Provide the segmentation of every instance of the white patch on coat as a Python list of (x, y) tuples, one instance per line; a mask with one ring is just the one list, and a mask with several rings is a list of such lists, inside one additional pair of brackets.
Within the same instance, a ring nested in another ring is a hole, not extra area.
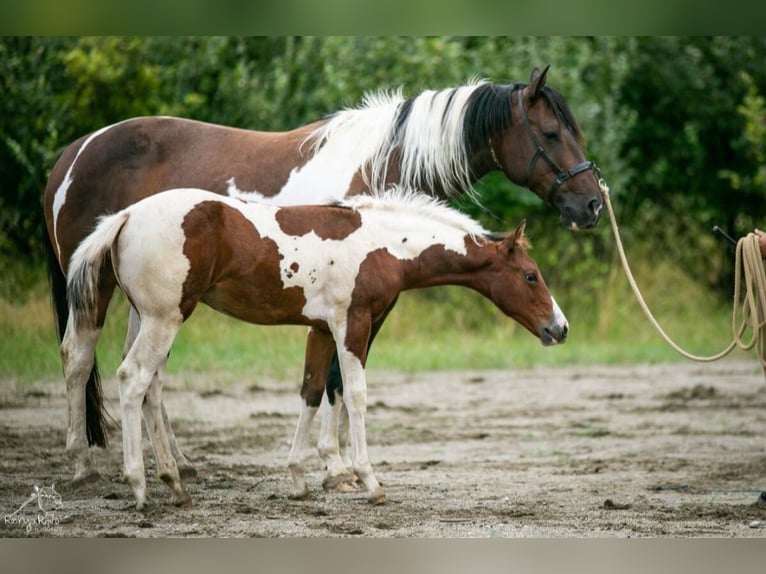
[(52, 208), (53, 212), (53, 234), (58, 257), (60, 260), (60, 245), (57, 232), (57, 226), (58, 216), (66, 201), (67, 192), (73, 181), (72, 173), (78, 158), (90, 143), (96, 138), (108, 130), (129, 120), (122, 121), (102, 128), (88, 136), (81, 146), (69, 167), (61, 183), (54, 194), (54, 199)]
[(367, 94), (359, 108), (343, 110), (335, 114), (305, 139), (302, 145), (310, 145), (314, 156), (304, 165), (292, 170), (284, 187), (275, 195), (267, 196), (256, 190), (239, 189), (234, 178), (227, 179), (227, 192), (230, 197), (276, 205), (323, 204), (342, 200), (347, 194), (354, 176), (359, 172), (370, 189), (379, 190), (383, 188), (388, 174), (389, 160), (395, 152), (399, 152), (401, 161), (399, 182), (408, 187), (424, 185), (430, 189), (442, 187), (449, 196), (472, 192), (472, 177), (464, 144), (463, 126), (468, 102), (472, 94), (488, 81), (477, 79), (465, 86), (437, 91), (427, 90), (414, 97), (406, 117), (399, 126), (401, 107), (405, 100), (400, 89), (393, 92), (383, 91)]

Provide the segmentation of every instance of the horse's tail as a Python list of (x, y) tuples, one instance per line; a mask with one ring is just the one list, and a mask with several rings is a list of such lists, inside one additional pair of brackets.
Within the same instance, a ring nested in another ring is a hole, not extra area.
[[(56, 256), (56, 252), (46, 228), (43, 228), (43, 244), (46, 255), (48, 275), (50, 284), (51, 303), (53, 315), (56, 322), (59, 344), (63, 339), (69, 315), (66, 288), (67, 279)], [(107, 442), (107, 421), (108, 415), (103, 405), (100, 376), (96, 359), (94, 355), (94, 362), (86, 386), (86, 432), (89, 445), (106, 446)]]
[[(128, 213), (123, 211), (113, 215), (102, 217), (96, 229), (82, 241), (70, 259), (68, 278), (64, 279), (62, 272), (60, 282), (66, 281), (64, 297), (56, 291), (55, 279), (52, 279), (54, 298), (54, 303), (59, 311), (63, 305), (65, 315), (62, 329), (62, 320), (59, 314), (59, 328), (61, 334), (65, 330), (67, 316), (71, 313), (75, 329), (85, 324), (95, 328), (97, 309), (99, 282), (104, 265), (109, 263), (107, 259), (112, 246), (128, 217)], [(90, 445), (107, 446), (107, 419), (109, 418), (103, 403), (99, 371), (94, 355), (93, 367), (86, 385), (86, 434)], [(58, 302), (63, 298), (63, 303)]]

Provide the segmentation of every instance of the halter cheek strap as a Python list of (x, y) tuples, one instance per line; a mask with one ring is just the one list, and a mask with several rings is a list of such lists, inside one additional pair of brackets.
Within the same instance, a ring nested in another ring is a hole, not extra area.
[(584, 161), (565, 171), (558, 167), (558, 166), (548, 154), (538, 140), (531, 126), (523, 105), (522, 94), (523, 90), (517, 89), (517, 101), (519, 113), (527, 133), (536, 150), (528, 164), (523, 185), (527, 187), (538, 159), (542, 157), (555, 174), (556, 172), (556, 177), (547, 195), (546, 202), (552, 204), (555, 192), (559, 189), (562, 184), (579, 174), (591, 170), (597, 173), (597, 168), (594, 162), (590, 161)]

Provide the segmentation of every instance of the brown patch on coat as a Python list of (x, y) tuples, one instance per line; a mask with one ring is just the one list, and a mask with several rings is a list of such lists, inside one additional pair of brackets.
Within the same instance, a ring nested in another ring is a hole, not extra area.
[(288, 235), (295, 236), (303, 236), (313, 231), (321, 239), (343, 240), (361, 227), (362, 222), (360, 213), (351, 209), (338, 207), (331, 208), (324, 206), (318, 210), (314, 206), (307, 206), (300, 208), (280, 209), (276, 215), (276, 220), (283, 232)]
[(190, 263), (190, 269), (183, 286), (181, 309), (184, 319), (188, 318), (200, 300), (222, 313), (248, 322), (267, 325), (280, 324), (312, 324), (301, 314), (307, 300), (301, 287), (285, 287), (281, 280), (280, 265), (281, 256), (274, 241), (261, 236), (250, 221), (237, 209), (216, 201), (206, 201), (198, 204), (187, 213), (182, 225), (186, 238), (183, 251)]

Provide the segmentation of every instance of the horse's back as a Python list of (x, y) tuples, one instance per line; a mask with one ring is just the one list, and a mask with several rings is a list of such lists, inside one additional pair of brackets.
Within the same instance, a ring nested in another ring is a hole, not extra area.
[[(144, 198), (164, 190), (176, 188), (204, 188), (219, 194), (227, 194), (228, 182), (234, 178), (240, 186), (262, 189), (265, 195), (274, 194), (288, 177), (292, 162), (284, 160), (275, 162), (279, 167), (269, 170), (265, 167), (279, 154), (296, 154), (304, 132), (260, 132), (217, 125), (194, 120), (161, 116), (134, 118), (108, 126), (79, 139), (66, 148), (54, 166), (45, 191), (44, 212), (49, 234), (57, 245), (59, 260), (65, 264), (77, 244), (92, 229), (97, 216), (118, 211)], [(267, 174), (274, 184), (265, 184), (256, 174)]]

